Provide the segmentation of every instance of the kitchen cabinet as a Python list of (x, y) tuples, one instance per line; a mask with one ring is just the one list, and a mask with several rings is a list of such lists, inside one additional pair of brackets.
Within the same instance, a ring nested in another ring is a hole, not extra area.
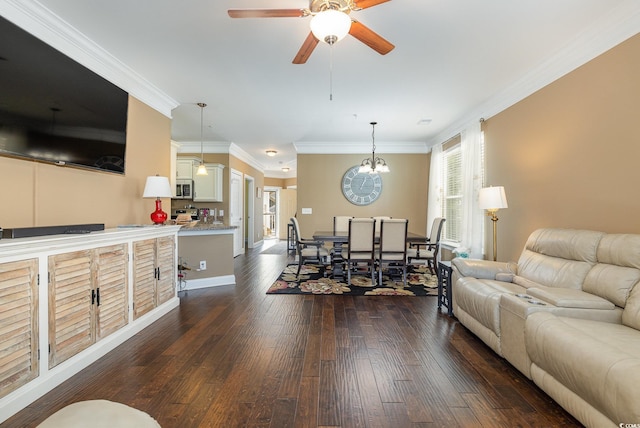
[(192, 180), (193, 178), (194, 159), (177, 158), (176, 163), (176, 179), (185, 179)]
[(223, 202), (223, 175), (224, 165), (220, 164), (205, 164), (208, 174), (205, 176), (200, 176), (196, 175), (197, 165), (194, 164), (193, 173), (194, 186), (193, 199), (194, 202)]
[[(122, 227), (84, 234), (69, 234), (0, 240), (0, 424), (14, 414), (150, 325), (180, 305), (176, 291), (177, 271), (177, 236), (180, 226)], [(134, 249), (143, 242), (150, 242), (154, 252), (150, 272), (153, 285), (153, 303), (139, 319), (134, 318), (134, 277), (140, 274), (135, 272)]]
[(103, 247), (53, 255), (49, 257), (49, 368), (53, 367), (82, 351), (101, 339), (123, 327), (128, 321), (127, 302), (127, 268), (128, 256), (126, 244)]
[(175, 266), (175, 248), (176, 242), (174, 237), (164, 237), (134, 242), (133, 246), (134, 258), (133, 311), (135, 320), (175, 296), (176, 285)]
[(38, 375), (38, 291), (37, 287), (38, 267), (38, 259), (30, 259), (4, 263), (0, 263), (0, 397), (4, 396), (16, 389), (26, 384)]

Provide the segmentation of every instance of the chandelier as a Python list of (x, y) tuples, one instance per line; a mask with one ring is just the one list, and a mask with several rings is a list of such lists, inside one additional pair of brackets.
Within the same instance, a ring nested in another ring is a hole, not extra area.
[(375, 142), (375, 126), (378, 122), (371, 122), (372, 128), (372, 156), (363, 160), (359, 168), (359, 173), (367, 173), (371, 174), (384, 173), (389, 172), (390, 170), (386, 163), (384, 159), (380, 157), (376, 157), (375, 150), (376, 149)]

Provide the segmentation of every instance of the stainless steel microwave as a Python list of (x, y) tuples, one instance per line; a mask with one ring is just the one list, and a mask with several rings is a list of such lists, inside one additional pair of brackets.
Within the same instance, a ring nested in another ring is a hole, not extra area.
[(175, 199), (193, 199), (193, 181), (186, 179), (176, 179), (176, 194)]

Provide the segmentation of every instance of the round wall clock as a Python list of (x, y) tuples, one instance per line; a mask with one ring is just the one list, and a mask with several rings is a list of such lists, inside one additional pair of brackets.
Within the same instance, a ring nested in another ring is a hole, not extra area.
[(380, 197), (382, 189), (382, 181), (379, 174), (359, 173), (359, 166), (354, 166), (347, 170), (343, 176), (342, 181), (342, 190), (343, 194), (347, 200), (356, 205), (362, 206), (371, 204)]

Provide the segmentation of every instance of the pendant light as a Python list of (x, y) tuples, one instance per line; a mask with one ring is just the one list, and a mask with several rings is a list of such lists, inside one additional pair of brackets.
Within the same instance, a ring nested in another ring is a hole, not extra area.
[(376, 157), (375, 150), (376, 149), (375, 142), (375, 126), (378, 122), (371, 122), (372, 128), (372, 157), (364, 159), (361, 164), (359, 168), (359, 173), (367, 173), (371, 174), (384, 173), (389, 172), (390, 170), (386, 163), (384, 159), (380, 157)]
[(208, 175), (208, 173), (204, 163), (203, 150), (203, 114), (204, 108), (208, 105), (204, 103), (197, 103), (197, 104), (201, 109), (201, 160), (197, 170), (196, 175), (200, 176), (204, 176)]

